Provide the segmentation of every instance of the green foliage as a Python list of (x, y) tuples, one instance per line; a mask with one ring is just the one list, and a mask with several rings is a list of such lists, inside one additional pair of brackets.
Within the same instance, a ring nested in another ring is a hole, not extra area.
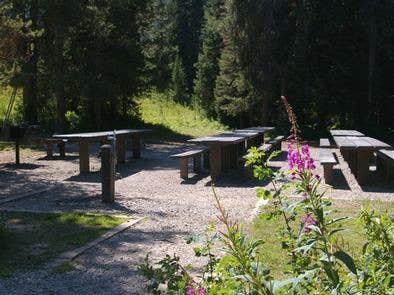
[(203, 28), (201, 36), (202, 44), (196, 65), (196, 78), (194, 81), (194, 92), (193, 101), (196, 106), (209, 116), (216, 116), (214, 97), (214, 91), (216, 83), (216, 79), (219, 73), (219, 60), (221, 52), (223, 39), (220, 34), (220, 27), (224, 2), (223, 0), (208, 0), (205, 6), (205, 15)]
[(188, 94), (186, 82), (186, 76), (183, 67), (182, 59), (178, 54), (173, 65), (172, 77), (172, 81), (173, 99), (177, 102), (185, 102), (189, 99), (187, 99)]
[(67, 111), (65, 115), (66, 120), (67, 124), (68, 125), (70, 130), (78, 130), (78, 126), (79, 128), (81, 125), (81, 118), (77, 115), (75, 111)]
[(198, 136), (209, 135), (217, 133), (227, 129), (227, 127), (213, 120), (207, 118), (191, 108), (175, 102), (170, 98), (171, 94), (168, 95), (151, 91), (152, 92), (147, 92), (136, 98), (140, 112), (142, 121), (146, 124), (151, 124), (159, 129), (160, 126), (164, 127), (166, 135), (170, 132), (176, 133), (185, 136), (190, 136), (194, 137)]

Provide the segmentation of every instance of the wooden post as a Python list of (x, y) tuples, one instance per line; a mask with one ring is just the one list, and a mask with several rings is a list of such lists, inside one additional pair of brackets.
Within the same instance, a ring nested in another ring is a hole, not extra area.
[(117, 154), (116, 152), (117, 158), (117, 163), (120, 164), (121, 164), (125, 163), (126, 157), (125, 140), (125, 138), (123, 137), (118, 137), (116, 142)]
[(89, 146), (87, 141), (81, 140), (79, 143), (79, 159), (80, 173), (87, 173), (90, 171), (89, 154)]
[(138, 159), (140, 158), (140, 150), (141, 146), (140, 139), (140, 135), (138, 134), (133, 134), (132, 137), (132, 144), (133, 158)]
[(114, 201), (115, 190), (114, 169), (114, 158), (112, 149), (112, 145), (103, 145), (101, 148), (101, 168), (102, 190), (102, 201), (108, 203), (113, 203)]
[(15, 140), (15, 161), (16, 165), (19, 165), (20, 163), (20, 149), (19, 140), (18, 136)]
[(180, 158), (180, 177), (183, 179), (187, 180), (188, 178), (188, 159), (187, 157), (185, 158)]
[(196, 174), (197, 173), (201, 172), (201, 154), (194, 156), (193, 159), (193, 170)]

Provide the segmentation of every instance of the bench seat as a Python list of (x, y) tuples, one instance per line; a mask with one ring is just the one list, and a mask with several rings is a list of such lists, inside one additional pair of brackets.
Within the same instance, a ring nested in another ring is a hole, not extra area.
[(394, 181), (394, 150), (390, 150), (384, 149), (383, 150), (379, 150), (377, 153), (377, 170), (380, 175), (390, 180)]
[(65, 156), (65, 143), (67, 143), (67, 140), (54, 138), (38, 138), (34, 140), (37, 144), (42, 144), (46, 145), (47, 154), (47, 158), (50, 159), (54, 158), (53, 157), (53, 146), (58, 144), (60, 156), (63, 157)]
[(201, 156), (204, 155), (204, 165), (207, 169), (209, 166), (209, 158), (208, 149), (199, 149), (191, 150), (177, 154), (171, 155), (170, 158), (175, 158), (180, 160), (180, 177), (183, 179), (187, 180), (188, 178), (188, 162), (189, 158), (193, 158), (193, 171), (197, 173), (201, 171)]
[(322, 166), (323, 166), (325, 182), (328, 184), (332, 184), (333, 176), (333, 166), (338, 163), (337, 159), (336, 158), (331, 150), (326, 148), (320, 148), (319, 151), (319, 160)]
[(323, 148), (331, 148), (332, 146), (332, 145), (329, 139), (327, 138), (321, 138), (319, 142), (319, 146)]

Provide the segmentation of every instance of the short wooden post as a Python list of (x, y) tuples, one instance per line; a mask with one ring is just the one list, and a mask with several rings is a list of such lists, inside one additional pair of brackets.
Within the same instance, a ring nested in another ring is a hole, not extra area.
[(187, 157), (185, 158), (180, 158), (180, 177), (183, 179), (187, 180), (188, 178), (188, 159)]
[(88, 142), (83, 140), (79, 142), (79, 157), (80, 173), (87, 173), (90, 171), (89, 154), (89, 149)]
[(197, 173), (201, 172), (201, 154), (194, 156), (193, 159), (193, 170), (196, 174)]
[(19, 165), (20, 163), (20, 149), (19, 140), (18, 136), (15, 140), (15, 161), (16, 165)]
[(141, 150), (140, 135), (138, 134), (133, 134), (132, 139), (132, 144), (133, 158), (138, 159), (140, 158), (140, 148)]
[(115, 188), (114, 171), (114, 157), (111, 145), (103, 145), (101, 148), (101, 168), (102, 190), (102, 201), (108, 203), (113, 203), (114, 201)]

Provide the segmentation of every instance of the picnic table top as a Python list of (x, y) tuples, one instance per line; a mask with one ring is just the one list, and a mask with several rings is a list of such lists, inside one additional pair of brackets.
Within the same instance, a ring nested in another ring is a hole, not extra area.
[(253, 132), (264, 133), (266, 132), (275, 130), (275, 127), (255, 126), (257, 127), (251, 127), (247, 128), (239, 129), (234, 130), (234, 132), (238, 133), (239, 131), (240, 133), (247, 132)]
[(206, 137), (196, 138), (188, 140), (188, 142), (196, 143), (213, 144), (224, 144), (222, 145), (229, 144), (235, 144), (244, 141), (248, 136), (244, 134), (240, 135), (235, 135), (237, 136), (227, 135), (208, 136)]
[[(61, 134), (55, 134), (52, 136), (53, 138), (70, 139), (78, 140), (79, 139), (96, 139), (105, 138), (109, 136), (113, 135), (114, 131), (103, 131), (101, 132), (89, 132), (83, 133)], [(122, 129), (120, 130), (115, 130), (115, 134), (118, 136), (136, 134), (144, 134), (152, 132), (152, 130), (150, 129)]]
[(330, 130), (331, 135), (334, 136), (364, 136), (364, 134), (356, 130)]
[(335, 142), (339, 148), (360, 149), (360, 148), (365, 149), (372, 149), (372, 150), (380, 148), (390, 147), (390, 145), (383, 142), (377, 139), (369, 137), (351, 136), (335, 136), (333, 137)]

